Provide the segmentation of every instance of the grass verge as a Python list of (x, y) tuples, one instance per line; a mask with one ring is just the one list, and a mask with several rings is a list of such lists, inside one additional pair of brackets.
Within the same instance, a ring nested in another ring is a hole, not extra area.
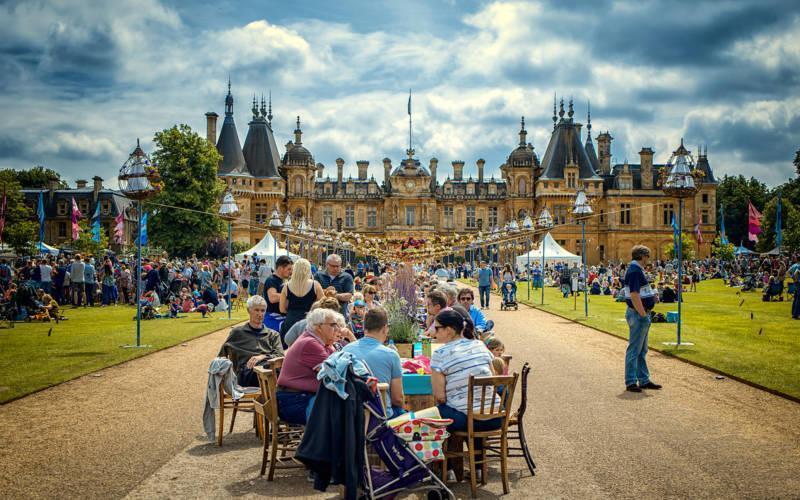
[(31, 393), (119, 363), (145, 355), (218, 330), (245, 320), (248, 316), (243, 308), (233, 312), (231, 322), (227, 318), (227, 313), (217, 313), (205, 319), (195, 313), (182, 318), (142, 321), (142, 343), (153, 347), (145, 349), (122, 349), (122, 345), (136, 343), (135, 307), (128, 306), (99, 308), (65, 308), (64, 313), (68, 320), (58, 323), (16, 323), (14, 328), (0, 328), (0, 403), (4, 403)]
[[(736, 288), (725, 287), (721, 280), (709, 280), (698, 283), (698, 292), (684, 292), (682, 342), (690, 342), (696, 345), (676, 347), (662, 344), (676, 341), (676, 325), (672, 323), (652, 324), (649, 335), (649, 347), (665, 353), (740, 379), (800, 401), (800, 322), (791, 319), (791, 302), (761, 302), (761, 292), (741, 292)], [(563, 298), (558, 288), (545, 288), (545, 305), (541, 304), (541, 289), (532, 290), (528, 301), (527, 282), (519, 282), (517, 296), (520, 302), (628, 340), (628, 328), (624, 318), (626, 304), (616, 302), (609, 296), (589, 296), (589, 316), (585, 318), (583, 296), (578, 297), (576, 309), (574, 297)], [(677, 310), (677, 304), (658, 304), (654, 310), (663, 313)], [(465, 283), (475, 286), (474, 280), (464, 280)]]

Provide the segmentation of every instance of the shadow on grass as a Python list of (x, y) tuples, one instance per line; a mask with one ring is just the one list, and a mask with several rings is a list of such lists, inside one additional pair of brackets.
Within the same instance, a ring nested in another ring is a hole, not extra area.
[(56, 354), (54, 357), (61, 358), (84, 357), (106, 356), (109, 353), (100, 351), (80, 351), (78, 352), (68, 352)]

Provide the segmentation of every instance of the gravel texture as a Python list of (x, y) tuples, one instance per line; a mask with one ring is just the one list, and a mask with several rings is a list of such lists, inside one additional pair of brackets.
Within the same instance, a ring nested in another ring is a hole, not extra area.
[[(498, 311), (498, 298), (493, 296), (489, 315), (513, 359), (512, 370), (529, 361), (533, 368), (529, 384), (529, 408), (525, 423), (539, 472), (531, 478), (521, 459), (510, 460), (512, 498), (753, 498), (798, 497), (800, 490), (800, 409), (799, 405), (657, 353), (648, 356), (653, 381), (664, 384), (664, 390), (632, 394), (624, 391), (623, 364), (626, 342), (547, 313), (522, 306), (519, 311)], [(100, 372), (100, 377), (87, 376), (1, 407), (0, 495), (10, 497), (56, 496), (156, 498), (291, 497), (335, 498), (337, 491), (314, 492), (300, 470), (279, 472), (272, 484), (259, 477), (260, 443), (250, 429), (248, 414), (237, 420), (237, 428), (220, 449), (203, 438), (200, 418), (206, 366), (226, 334), (219, 332), (177, 347)], [(497, 471), (494, 467), (487, 486), (479, 489), (479, 497), (489, 498), (503, 494)], [(470, 497), (467, 484), (452, 486), (459, 497)]]

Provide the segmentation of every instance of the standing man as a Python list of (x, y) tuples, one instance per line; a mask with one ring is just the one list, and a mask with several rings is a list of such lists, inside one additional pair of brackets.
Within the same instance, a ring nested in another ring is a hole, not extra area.
[[(266, 313), (264, 323), (266, 327), (279, 332), (285, 316), (280, 313), (279, 305), (281, 292), (285, 285), (285, 281), (291, 277), (293, 269), (293, 262), (287, 255), (283, 255), (277, 258), (275, 272), (268, 276), (263, 286), (263, 295), (266, 300)], [(262, 266), (262, 269), (267, 268), (267, 266)]]
[(624, 278), (624, 293), (627, 305), (626, 320), (629, 326), (629, 341), (625, 358), (625, 378), (626, 390), (632, 392), (640, 392), (644, 389), (661, 389), (662, 386), (651, 381), (645, 358), (648, 350), (648, 334), (651, 322), (650, 313), (657, 300), (657, 292), (651, 288), (643, 270), (649, 261), (650, 251), (648, 247), (641, 245), (636, 245), (631, 249), (632, 259)]
[(477, 277), (480, 299), (481, 309), (489, 309), (490, 289), (496, 287), (493, 273), (491, 269), (487, 267), (486, 261), (480, 261), (480, 268), (477, 272)]
[(794, 293), (792, 307), (791, 311), (792, 319), (800, 320), (800, 254), (795, 254), (794, 259), (794, 264), (789, 268), (788, 273), (791, 278), (792, 278), (794, 286)]
[(53, 269), (49, 261), (42, 259), (39, 264), (41, 283), (41, 288), (45, 293), (50, 294), (52, 291), (52, 279)]
[(73, 302), (74, 307), (80, 307), (82, 303), (85, 289), (84, 284), (84, 277), (85, 267), (80, 255), (81, 254), (76, 254), (69, 271), (71, 288), (72, 288)]
[(354, 292), (354, 286), (353, 277), (348, 273), (342, 272), (342, 260), (340, 256), (336, 254), (332, 254), (327, 257), (325, 270), (320, 272), (315, 275), (315, 280), (319, 282), (327, 294), (334, 293), (340, 304), (341, 313), (345, 318), (346, 322), (349, 318), (349, 314), (348, 305)]
[(89, 257), (87, 256), (84, 260), (84, 282), (86, 297), (86, 305), (94, 307), (95, 296), (97, 286), (96, 275), (96, 270)]

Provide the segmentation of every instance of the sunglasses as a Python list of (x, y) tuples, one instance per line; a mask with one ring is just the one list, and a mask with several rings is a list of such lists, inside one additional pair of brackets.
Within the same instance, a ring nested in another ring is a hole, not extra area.
[(474, 299), (474, 298), (469, 296), (465, 296), (460, 298), (460, 301), (473, 301)]

